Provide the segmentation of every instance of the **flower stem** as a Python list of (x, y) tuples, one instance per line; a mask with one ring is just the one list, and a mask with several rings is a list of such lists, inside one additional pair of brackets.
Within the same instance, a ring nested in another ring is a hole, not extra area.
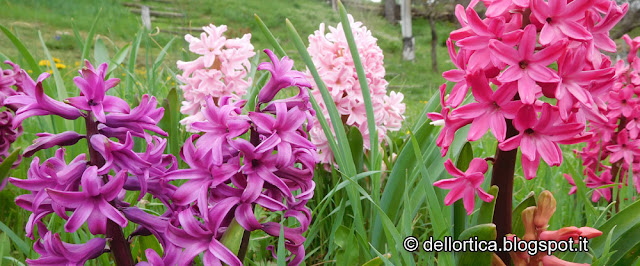
[[(493, 218), (493, 222), (496, 226), (497, 230), (497, 240), (501, 246), (502, 238), (506, 235), (512, 233), (512, 213), (513, 189), (514, 175), (517, 152), (517, 148), (509, 151), (504, 151), (497, 147), (496, 148), (495, 161), (493, 166), (491, 184), (499, 187)], [(506, 120), (507, 124), (507, 139), (518, 134), (518, 132), (514, 127), (511, 120)], [(511, 258), (508, 252), (503, 252), (497, 254), (506, 265), (510, 265)]]
[[(106, 238), (110, 239), (110, 250), (114, 258), (116, 266), (133, 266), (134, 264), (130, 246), (124, 235), (122, 228), (118, 224), (107, 218)], [(85, 116), (86, 134), (90, 160), (90, 164), (100, 167), (105, 164), (104, 158), (94, 149), (90, 143), (90, 140), (93, 135), (98, 134), (97, 122), (94, 121), (92, 113), (88, 112), (87, 118)], [(103, 175), (103, 179), (105, 183), (109, 181), (107, 175)], [(109, 203), (116, 207), (115, 200)]]

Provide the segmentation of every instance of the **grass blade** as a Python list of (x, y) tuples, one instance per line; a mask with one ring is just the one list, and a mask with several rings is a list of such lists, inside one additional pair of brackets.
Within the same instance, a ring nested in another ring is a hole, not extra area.
[(80, 61), (84, 61), (84, 60), (89, 58), (89, 54), (90, 50), (93, 45), (93, 39), (95, 35), (96, 27), (98, 20), (99, 20), (102, 9), (99, 9), (93, 22), (83, 47), (82, 52), (82, 56)]
[[(38, 35), (46, 57), (50, 64), (50, 69), (52, 70), (57, 94), (57, 100), (62, 101), (68, 98), (67, 90), (62, 77), (60, 73), (55, 65), (53, 58), (48, 49), (45, 43), (40, 31), (38, 31)], [(56, 132), (60, 132), (70, 130), (75, 131), (75, 127), (73, 121), (64, 119), (64, 129), (59, 129), (55, 126), (59, 123), (54, 123), (54, 128), (56, 128)]]
[[(40, 73), (41, 71), (40, 67), (39, 66), (31, 54), (20, 40), (12, 33), (8, 29), (1, 25), (0, 24), (0, 29), (7, 37), (18, 50), (22, 56), (23, 56), (30, 68), (34, 73)], [(49, 61), (52, 62), (54, 61)]]

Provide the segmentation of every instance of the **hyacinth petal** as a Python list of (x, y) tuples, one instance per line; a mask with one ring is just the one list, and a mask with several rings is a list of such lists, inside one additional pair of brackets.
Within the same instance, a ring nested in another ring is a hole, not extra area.
[(38, 139), (34, 140), (34, 144), (31, 145), (24, 150), (23, 156), (28, 157), (32, 156), (36, 152), (43, 149), (47, 149), (56, 146), (68, 146), (73, 145), (86, 136), (77, 133), (74, 131), (68, 131), (58, 134), (52, 135), (41, 135)]
[(467, 215), (471, 215), (475, 207), (475, 192), (473, 188), (467, 187), (463, 193), (464, 194), (463, 199), (463, 203), (464, 207), (467, 212)]
[(191, 264), (194, 260), (196, 256), (197, 256), (204, 251), (208, 249), (208, 244), (205, 242), (200, 242), (190, 245), (182, 252), (182, 256), (180, 258), (178, 262), (179, 265), (187, 265)]
[(253, 214), (253, 209), (250, 203), (243, 203), (238, 206), (235, 211), (235, 217), (238, 223), (244, 228), (249, 231), (253, 231), (262, 228), (261, 224), (257, 220), (254, 213)]
[(86, 197), (84, 193), (80, 192), (73, 192), (61, 191), (50, 189), (45, 190), (51, 199), (58, 204), (59, 204), (68, 208), (77, 208), (84, 203)]
[(558, 146), (558, 145), (551, 141), (544, 138), (539, 138), (536, 143), (537, 150), (544, 161), (551, 166), (559, 166), (562, 161), (562, 152)]
[(120, 98), (113, 96), (106, 95), (103, 100), (102, 104), (104, 107), (104, 111), (109, 112), (128, 113), (130, 112), (130, 108), (126, 101)]
[(212, 240), (208, 248), (211, 253), (213, 253), (216, 258), (218, 258), (224, 262), (228, 265), (233, 266), (237, 266), (242, 265), (242, 262), (226, 247), (216, 240)]
[(498, 141), (501, 142), (505, 140), (506, 136), (506, 121), (503, 115), (497, 112), (494, 112), (490, 117), (489, 123), (491, 131)]
[(90, 110), (91, 110), (95, 118), (100, 122), (105, 123), (106, 121), (106, 116), (102, 104), (98, 104), (96, 105), (90, 106)]
[(467, 138), (468, 141), (476, 141), (480, 139), (486, 133), (490, 126), (490, 116), (486, 115), (482, 115), (482, 116), (477, 117), (471, 124)]
[(500, 143), (499, 142), (499, 146), (500, 150), (507, 151), (513, 150), (519, 147), (522, 139), (522, 134), (519, 134), (504, 141)]
[(556, 72), (546, 67), (535, 64), (534, 65), (530, 65), (527, 69), (527, 73), (531, 78), (532, 79), (539, 82), (556, 82), (560, 81), (560, 79)]
[(94, 205), (89, 202), (83, 202), (74, 212), (67, 221), (64, 227), (66, 232), (74, 232), (78, 230), (92, 214), (94, 209)]
[(67, 98), (65, 101), (72, 106), (82, 110), (90, 110), (90, 107), (87, 101), (85, 96), (79, 96), (75, 97)]
[(256, 173), (251, 174), (247, 175), (247, 185), (243, 192), (241, 197), (241, 201), (246, 202), (250, 202), (255, 201), (261, 193), (264, 186), (264, 180)]
[(469, 119), (473, 119), (479, 116), (484, 115), (487, 111), (487, 105), (482, 103), (474, 102), (467, 104), (455, 109), (455, 110), (451, 112), (451, 118)]
[(461, 182), (456, 178), (452, 178), (448, 179), (445, 179), (434, 182), (433, 185), (440, 188), (445, 189), (451, 189), (454, 187), (459, 186), (457, 185)]
[(519, 44), (518, 51), (519, 57), (523, 59), (529, 59), (531, 55), (533, 55), (535, 49), (536, 41), (536, 29), (535, 25), (531, 24), (525, 27), (525, 28)]
[(533, 128), (537, 121), (537, 118), (536, 113), (533, 106), (531, 105), (523, 105), (518, 111), (514, 120), (514, 126), (518, 131), (522, 132), (526, 130), (527, 129)]
[(484, 159), (480, 158), (475, 158), (470, 162), (469, 167), (465, 173), (471, 173), (478, 172), (483, 174), (487, 172), (488, 168), (488, 164), (487, 163)]
[(102, 194), (105, 200), (109, 201), (114, 200), (121, 191), (125, 182), (126, 176), (127, 176), (127, 172), (125, 170), (121, 170), (121, 171), (117, 173), (115, 177), (113, 178), (103, 186), (100, 189), (100, 194)]
[(472, 30), (477, 34), (483, 36), (489, 36), (493, 33), (489, 31), (487, 26), (486, 25), (480, 18), (473, 8), (468, 8), (466, 11), (467, 21)]
[(498, 80), (505, 83), (517, 81), (522, 78), (523, 78), (524, 74), (524, 72), (521, 68), (514, 66), (510, 66), (498, 76)]
[(509, 65), (515, 66), (519, 63), (521, 59), (519, 56), (517, 51), (511, 47), (499, 41), (491, 40), (489, 44), (493, 55), (501, 61)]
[(98, 175), (97, 170), (97, 166), (88, 166), (82, 176), (81, 181), (83, 192), (90, 196), (96, 196), (100, 194), (100, 188), (103, 183), (102, 179)]
[(540, 160), (540, 156), (536, 153), (536, 157), (532, 160), (528, 160), (527, 156), (522, 156), (521, 159), (523, 168), (524, 176), (527, 180), (529, 180), (533, 179), (536, 175)]
[(119, 212), (116, 208), (105, 201), (102, 202), (97, 205), (99, 209), (104, 216), (122, 227), (126, 227), (128, 223), (128, 221), (121, 212)]
[(189, 204), (195, 201), (201, 193), (202, 187), (206, 182), (201, 181), (197, 180), (190, 180), (182, 185), (173, 193), (172, 198), (176, 204), (184, 206)]
[(570, 20), (566, 20), (557, 28), (563, 33), (567, 36), (574, 39), (579, 40), (588, 40), (592, 39), (592, 36), (586, 28), (576, 22)]
[(219, 228), (222, 223), (224, 219), (232, 208), (236, 206), (239, 202), (239, 198), (235, 197), (228, 197), (218, 202), (210, 209), (208, 213), (209, 225), (210, 228)]
[(445, 197), (444, 201), (445, 205), (449, 206), (459, 199), (463, 198), (465, 189), (466, 189), (466, 185), (464, 181), (460, 180), (457, 182), (459, 182), (458, 186), (453, 187)]
[(465, 176), (464, 173), (457, 168), (455, 166), (451, 160), (452, 159), (448, 159), (444, 164), (445, 168), (450, 175), (460, 178)]

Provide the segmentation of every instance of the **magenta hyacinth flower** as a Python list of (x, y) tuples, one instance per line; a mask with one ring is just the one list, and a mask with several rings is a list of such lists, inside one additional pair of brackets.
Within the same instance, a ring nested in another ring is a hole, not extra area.
[(592, 196), (592, 201), (597, 202), (602, 196), (608, 201), (610, 201), (612, 196), (611, 187), (603, 188), (598, 188), (602, 186), (614, 184), (610, 170), (607, 170), (601, 173), (600, 177), (594, 173), (592, 169), (586, 169), (587, 178), (585, 183), (588, 188), (595, 189)]
[(567, 0), (549, 0), (547, 3), (542, 0), (531, 0), (531, 17), (536, 19), (538, 22), (543, 24), (540, 34), (540, 43), (543, 45), (548, 45), (552, 43), (567, 38), (584, 41), (592, 39), (591, 33), (577, 21), (584, 18), (584, 13), (591, 5), (590, 0), (577, 0), (567, 3)]
[(498, 76), (498, 80), (502, 82), (517, 82), (518, 86), (518, 92), (523, 103), (528, 104), (532, 104), (541, 92), (541, 88), (535, 82), (556, 82), (560, 81), (558, 74), (547, 66), (558, 59), (561, 55), (567, 42), (563, 41), (558, 41), (539, 51), (534, 54), (536, 43), (536, 29), (534, 25), (529, 25), (525, 28), (521, 39), (518, 45), (518, 50), (502, 42), (495, 40), (490, 40), (490, 47), (493, 51), (493, 55), (503, 62), (510, 66)]
[(488, 169), (486, 161), (480, 158), (474, 158), (471, 162), (468, 169), (464, 172), (455, 167), (450, 158), (445, 163), (445, 167), (448, 173), (454, 177), (454, 178), (437, 181), (432, 185), (444, 189), (450, 189), (450, 191), (445, 198), (445, 205), (450, 205), (454, 202), (462, 198), (468, 216), (473, 212), (475, 205), (475, 196), (477, 192), (480, 199), (486, 202), (493, 200), (493, 196), (487, 193), (480, 187), (484, 179), (484, 175)]
[(516, 92), (509, 88), (510, 84), (504, 85), (494, 92), (485, 76), (484, 71), (480, 70), (470, 75), (470, 84), (472, 87), (472, 92), (477, 102), (473, 102), (456, 109), (450, 113), (453, 118), (469, 119), (473, 119), (468, 136), (468, 141), (475, 141), (481, 138), (487, 131), (490, 127), (494, 136), (501, 142), (505, 139), (507, 130), (505, 119), (513, 119), (517, 111), (523, 103), (512, 100)]
[(33, 247), (36, 252), (41, 255), (39, 259), (27, 259), (26, 262), (30, 265), (75, 265), (79, 266), (85, 264), (87, 260), (96, 258), (102, 254), (106, 247), (106, 239), (102, 238), (94, 238), (83, 244), (71, 244), (62, 241), (57, 233), (46, 232), (40, 240), (35, 242)]
[(32, 116), (57, 115), (70, 120), (74, 120), (81, 116), (81, 113), (74, 107), (55, 100), (45, 94), (42, 83), (45, 79), (49, 77), (49, 73), (43, 73), (38, 77), (37, 81), (33, 81), (26, 73), (22, 73), (23, 77), (22, 87), (23, 93), (8, 97), (3, 104), (20, 106), (16, 112), (16, 115), (13, 121), (13, 127), (15, 128), (19, 126), (23, 120)]
[(258, 104), (270, 102), (281, 89), (292, 86), (311, 88), (311, 83), (307, 80), (302, 72), (292, 70), (294, 62), (286, 56), (280, 59), (269, 49), (265, 49), (264, 51), (268, 56), (271, 62), (264, 62), (259, 65), (257, 69), (260, 70), (268, 70), (272, 74), (271, 78), (267, 83), (260, 91), (258, 95)]
[(631, 165), (634, 157), (640, 156), (640, 139), (633, 139), (633, 140), (629, 138), (627, 130), (623, 128), (623, 130), (619, 132), (617, 136), (617, 143), (606, 146), (606, 149), (611, 152), (609, 159), (610, 163), (614, 163), (623, 158), (625, 164)]
[(126, 172), (122, 171), (105, 184), (100, 176), (98, 176), (98, 168), (95, 166), (89, 166), (85, 171), (81, 179), (82, 191), (76, 192), (63, 191), (52, 189), (46, 189), (48, 194), (54, 202), (69, 209), (76, 209), (70, 217), (65, 225), (65, 231), (70, 232), (74, 232), (86, 222), (88, 226), (89, 230), (92, 234), (106, 234), (106, 229), (107, 219), (111, 220), (122, 227), (126, 227), (129, 221), (113, 206), (109, 202), (115, 199), (122, 189), (125, 180)]
[(198, 139), (198, 147), (206, 147), (211, 153), (212, 164), (219, 165), (223, 163), (223, 148), (228, 146), (228, 140), (244, 134), (249, 130), (250, 126), (249, 122), (245, 117), (239, 116), (240, 112), (239, 105), (244, 104), (244, 100), (233, 105), (230, 101), (230, 97), (226, 96), (219, 99), (219, 108), (211, 97), (206, 100), (206, 106), (200, 111), (205, 117), (207, 121), (197, 122), (193, 122), (191, 126), (194, 129), (205, 133)]
[[(177, 214), (178, 220), (182, 226), (182, 230), (170, 223), (166, 233), (171, 242), (185, 249), (178, 261), (178, 265), (187, 265), (191, 263), (197, 255), (204, 251), (203, 261), (204, 265), (219, 265), (223, 262), (229, 265), (234, 266), (242, 265), (242, 263), (231, 251), (216, 239), (218, 228), (208, 228), (196, 219), (190, 207)], [(224, 218), (216, 215), (217, 219)]]
[(90, 142), (93, 148), (103, 156), (105, 160), (105, 164), (98, 170), (98, 174), (102, 175), (108, 173), (113, 167), (116, 171), (127, 170), (135, 174), (140, 174), (151, 165), (149, 162), (142, 160), (138, 154), (133, 151), (133, 140), (131, 134), (127, 132), (127, 136), (124, 143), (115, 142), (100, 134), (97, 134), (91, 137)]
[(310, 141), (298, 132), (303, 124), (306, 120), (306, 115), (295, 106), (287, 111), (286, 103), (275, 103), (275, 117), (268, 114), (256, 112), (249, 113), (249, 116), (256, 126), (258, 131), (263, 134), (270, 135), (267, 139), (263, 140), (262, 148), (267, 150), (277, 146), (278, 156), (278, 165), (287, 165), (292, 158), (292, 146), (310, 148), (314, 146)]
[(104, 95), (108, 90), (116, 86), (120, 81), (120, 79), (112, 78), (105, 81), (108, 67), (107, 63), (101, 64), (97, 70), (90, 64), (88, 60), (85, 60), (85, 67), (79, 70), (81, 77), (75, 77), (74, 82), (81, 92), (81, 96), (69, 98), (66, 101), (75, 107), (82, 110), (91, 111), (95, 118), (102, 123), (106, 122), (105, 112), (128, 113), (130, 109), (126, 101), (114, 96)]
[(557, 166), (561, 164), (562, 160), (562, 152), (558, 144), (559, 142), (567, 144), (572, 143), (575, 137), (584, 130), (584, 124), (578, 123), (566, 123), (560, 120), (556, 110), (551, 105), (544, 103), (542, 109), (541, 115), (539, 119), (532, 105), (524, 105), (518, 112), (514, 120), (514, 127), (521, 133), (499, 144), (500, 149), (508, 151), (516, 148), (519, 146), (522, 150), (522, 163), (526, 178), (531, 179), (535, 177), (540, 158), (541, 158), (551, 166)]

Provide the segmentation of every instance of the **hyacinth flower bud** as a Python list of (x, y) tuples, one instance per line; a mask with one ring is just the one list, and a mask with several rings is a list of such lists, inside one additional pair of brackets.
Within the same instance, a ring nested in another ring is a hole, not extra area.
[(534, 222), (537, 228), (541, 228), (546, 229), (546, 228), (551, 217), (554, 213), (556, 209), (556, 201), (550, 191), (544, 190), (539, 196), (538, 201), (537, 208), (535, 213)]
[(536, 227), (534, 223), (535, 211), (536, 213), (537, 207), (533, 206), (531, 206), (522, 211), (522, 220), (525, 230), (525, 234), (523, 235), (523, 239), (527, 241), (534, 240), (536, 239)]
[(552, 240), (556, 241), (567, 240), (572, 239), (576, 244), (578, 241), (579, 237), (581, 233), (580, 229), (574, 226), (570, 226), (572, 227), (565, 227), (555, 231), (547, 231), (541, 232), (539, 236), (540, 240)]
[(588, 227), (581, 227), (579, 228), (580, 232), (580, 236), (588, 238), (588, 239), (600, 236), (601, 234), (602, 236), (602, 232), (594, 228)]
[[(509, 254), (512, 260), (514, 266), (526, 266), (529, 259), (529, 255), (525, 252), (518, 252), (510, 251)], [(504, 237), (506, 237), (507, 241), (513, 241), (515, 236), (516, 238), (517, 236), (513, 234), (508, 234)]]

